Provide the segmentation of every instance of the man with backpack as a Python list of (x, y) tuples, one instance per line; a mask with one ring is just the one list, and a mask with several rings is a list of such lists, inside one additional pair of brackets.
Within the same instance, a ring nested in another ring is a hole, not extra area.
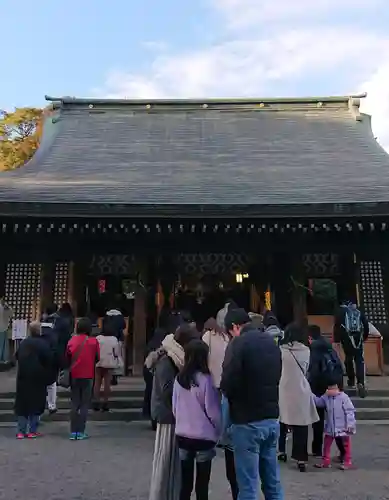
[[(307, 377), (311, 387), (312, 393), (319, 397), (325, 393), (330, 383), (336, 382), (341, 391), (343, 388), (343, 365), (335, 350), (327, 339), (323, 337), (319, 326), (311, 324), (308, 328), (308, 332), (310, 344), (310, 362)], [(313, 431), (312, 452), (313, 456), (322, 457), (324, 421), (325, 413), (324, 409), (317, 408), (320, 419), (312, 425)]]
[(335, 318), (334, 329), (334, 343), (341, 343), (345, 356), (345, 364), (348, 381), (348, 387), (352, 389), (355, 385), (355, 378), (356, 378), (359, 397), (366, 397), (365, 380), (364, 343), (367, 339), (369, 335), (369, 324), (364, 314), (360, 311), (355, 303), (348, 301), (341, 305), (338, 313)]

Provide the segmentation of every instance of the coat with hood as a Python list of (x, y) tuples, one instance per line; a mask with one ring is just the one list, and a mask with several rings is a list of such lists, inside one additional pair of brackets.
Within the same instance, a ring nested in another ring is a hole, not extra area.
[(218, 327), (224, 330), (225, 328), (225, 319), (228, 312), (231, 309), (237, 308), (237, 306), (232, 300), (227, 302), (226, 302), (223, 308), (219, 310), (218, 314), (217, 312), (216, 320)]
[(181, 345), (176, 342), (173, 334), (169, 334), (163, 339), (161, 348), (149, 354), (145, 362), (145, 366), (149, 369), (153, 370), (154, 375), (151, 402), (151, 416), (153, 420), (159, 424), (174, 424), (175, 421), (172, 409), (173, 385), (179, 370), (184, 364), (184, 350)]
[(280, 327), (277, 319), (275, 315), (272, 311), (266, 311), (266, 312), (263, 318), (263, 328), (264, 332), (270, 335), (274, 339), (277, 344), (282, 340), (283, 336), (283, 332)]
[(349, 396), (338, 389), (328, 389), (324, 395), (320, 397), (315, 397), (315, 402), (318, 407), (326, 409), (325, 410), (324, 434), (334, 437), (342, 437), (347, 436), (356, 432), (355, 408)]
[(292, 426), (308, 426), (319, 420), (319, 418), (309, 383), (306, 377), (310, 360), (310, 351), (308, 347), (298, 342), (281, 345), (282, 365), (282, 371), (279, 389), (279, 398), (280, 422)]
[[(312, 391), (316, 396), (320, 396), (325, 393), (329, 384), (334, 382), (334, 378), (335, 376), (337, 381), (339, 379), (338, 385), (341, 385), (343, 378), (343, 365), (337, 353), (330, 343), (323, 336), (319, 336), (318, 338), (312, 341), (310, 348), (310, 361), (307, 376)], [(328, 363), (331, 363), (331, 367), (332, 373), (329, 373)], [(332, 380), (328, 380), (330, 376)]]

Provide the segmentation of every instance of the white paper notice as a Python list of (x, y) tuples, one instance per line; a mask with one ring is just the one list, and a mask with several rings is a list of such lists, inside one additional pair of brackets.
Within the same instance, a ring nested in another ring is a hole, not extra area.
[(12, 340), (22, 340), (26, 338), (27, 336), (27, 320), (19, 319), (17, 319), (12, 321)]

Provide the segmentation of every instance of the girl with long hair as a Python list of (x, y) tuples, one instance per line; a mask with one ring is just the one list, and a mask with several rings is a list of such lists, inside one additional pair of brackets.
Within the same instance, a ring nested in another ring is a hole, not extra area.
[(180, 465), (178, 448), (175, 433), (175, 420), (172, 407), (173, 387), (176, 376), (184, 365), (184, 348), (192, 340), (198, 338), (199, 333), (188, 324), (184, 324), (178, 328), (174, 334), (169, 334), (163, 339), (161, 348), (151, 353), (146, 360), (146, 365), (153, 373), (153, 384), (151, 400), (151, 418), (156, 424), (156, 433), (149, 500), (178, 500), (180, 493)]
[(194, 471), (196, 463), (196, 476), (195, 487), (197, 500), (208, 500), (208, 492), (212, 461), (215, 456), (215, 448), (221, 432), (221, 410), (219, 393), (214, 386), (208, 365), (208, 346), (201, 340), (192, 340), (185, 348), (185, 362), (174, 383), (173, 392), (173, 412), (176, 422), (175, 431), (179, 448), (179, 453), (181, 464), (181, 487), (180, 500), (190, 500), (194, 482)]

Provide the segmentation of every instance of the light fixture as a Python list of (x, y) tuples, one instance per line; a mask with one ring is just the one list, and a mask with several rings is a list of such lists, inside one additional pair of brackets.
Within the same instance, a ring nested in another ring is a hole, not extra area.
[(242, 283), (243, 281), (243, 275), (241, 273), (237, 273), (239, 274), (236, 274), (236, 283)]

